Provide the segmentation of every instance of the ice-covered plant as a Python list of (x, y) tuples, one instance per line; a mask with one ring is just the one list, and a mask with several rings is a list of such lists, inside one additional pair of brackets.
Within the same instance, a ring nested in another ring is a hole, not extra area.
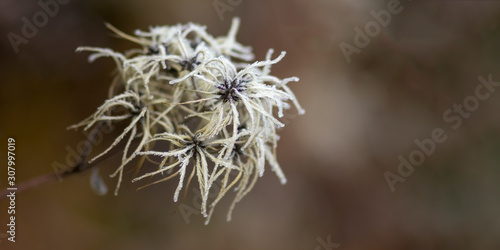
[[(109, 98), (88, 118), (70, 128), (82, 128), (87, 130), (99, 124), (110, 125), (123, 124), (124, 129), (108, 148), (90, 160), (90, 163), (108, 153), (124, 140), (121, 163), (110, 177), (119, 177), (114, 194), (118, 194), (124, 171), (134, 159), (138, 159), (137, 177), (133, 178), (133, 182), (148, 180), (147, 186), (174, 178), (180, 178), (173, 198), (176, 202), (184, 186), (188, 187), (195, 175), (202, 197), (201, 213), (209, 220), (215, 206), (229, 190), (234, 189), (236, 194), (228, 215), (229, 221), (234, 207), (253, 187), (258, 177), (263, 175), (266, 162), (284, 185), (286, 179), (276, 159), (277, 128), (285, 126), (279, 119), (293, 103), (299, 114), (305, 113), (287, 84), (293, 81), (298, 81), (298, 77), (282, 78), (271, 75), (271, 66), (282, 60), (285, 52), (272, 59), (273, 49), (269, 50), (264, 60), (252, 62), (254, 56), (250, 48), (235, 41), (240, 19), (234, 18), (228, 36), (214, 37), (206, 32), (206, 27), (191, 23), (184, 25), (150, 27), (149, 31), (136, 31), (134, 36), (128, 35), (109, 25), (107, 26), (121, 37), (137, 44), (139, 48), (121, 53), (107, 48), (81, 47), (76, 51), (91, 51), (90, 61), (103, 57), (110, 57), (116, 62), (117, 75), (109, 90)], [(220, 188), (214, 200), (209, 200), (209, 192), (216, 182)], [(145, 163), (153, 163), (153, 169)]]

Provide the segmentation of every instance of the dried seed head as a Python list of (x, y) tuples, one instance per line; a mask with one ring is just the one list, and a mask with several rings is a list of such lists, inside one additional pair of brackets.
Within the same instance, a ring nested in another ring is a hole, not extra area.
[[(236, 187), (236, 196), (230, 209), (252, 189), (258, 177), (263, 175), (266, 161), (283, 184), (287, 181), (276, 159), (275, 150), (278, 139), (277, 128), (285, 125), (274, 116), (274, 110), (278, 110), (278, 117), (283, 116), (283, 110), (290, 107), (289, 100), (295, 105), (299, 113), (304, 113), (293, 93), (286, 84), (291, 81), (299, 81), (296, 77), (281, 79), (271, 74), (271, 65), (278, 63), (285, 55), (284, 51), (276, 59), (271, 59), (273, 49), (269, 50), (264, 61), (251, 62), (254, 56), (249, 46), (245, 46), (235, 41), (240, 19), (234, 18), (228, 36), (214, 37), (205, 31), (205, 27), (195, 24), (151, 27), (149, 31), (136, 31), (134, 36), (128, 35), (111, 26), (106, 25), (121, 37), (138, 44), (141, 48), (121, 53), (106, 48), (82, 47), (76, 51), (91, 51), (90, 61), (103, 57), (111, 57), (117, 65), (117, 77), (109, 92), (113, 93), (96, 112), (71, 128), (83, 127), (87, 129), (101, 122), (126, 124), (125, 128), (108, 149), (97, 155), (93, 160), (107, 153), (122, 141), (126, 141), (122, 156), (121, 164), (111, 176), (119, 176), (115, 194), (119, 189), (125, 167), (133, 160), (139, 158), (139, 176), (133, 179), (133, 183), (148, 178), (158, 178), (145, 186), (179, 177), (179, 182), (173, 200), (177, 201), (184, 184), (186, 173), (190, 174), (185, 185), (190, 186), (191, 179), (196, 176), (202, 199), (201, 213), (209, 220), (215, 206), (232, 187)], [(217, 197), (209, 202), (208, 192), (215, 186), (220, 187)], [(157, 167), (151, 170), (144, 166), (145, 159), (157, 163)]]

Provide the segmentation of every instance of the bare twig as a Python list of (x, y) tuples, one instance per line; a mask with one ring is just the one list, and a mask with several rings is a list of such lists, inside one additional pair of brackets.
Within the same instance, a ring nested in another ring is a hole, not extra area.
[[(116, 152), (110, 152), (106, 155), (96, 160), (89, 165), (87, 159), (90, 152), (95, 141), (96, 135), (102, 129), (103, 123), (101, 122), (96, 125), (90, 133), (85, 144), (89, 145), (83, 150), (77, 163), (71, 168), (61, 173), (55, 173), (57, 172), (37, 176), (20, 183), (21, 184), (16, 185), (17, 190), (15, 190), (16, 194), (17, 194), (23, 191), (28, 190), (59, 179), (64, 178), (80, 173), (84, 172), (96, 166), (103, 161), (118, 151), (114, 150)], [(7, 198), (7, 195), (13, 191), (6, 189), (0, 191), (0, 201)]]

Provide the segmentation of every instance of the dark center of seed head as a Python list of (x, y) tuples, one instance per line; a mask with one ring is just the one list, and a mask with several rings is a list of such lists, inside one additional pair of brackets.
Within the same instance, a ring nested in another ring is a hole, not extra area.
[(184, 70), (192, 71), (201, 63), (197, 60), (197, 56), (194, 57), (188, 60), (181, 61), (179, 64), (181, 65), (183, 71)]
[(236, 78), (231, 81), (228, 80), (224, 80), (224, 83), (216, 87), (221, 90), (217, 93), (220, 97), (220, 99), (224, 102), (233, 101), (238, 102), (240, 99), (236, 92), (241, 92), (245, 90), (245, 88), (240, 80)]

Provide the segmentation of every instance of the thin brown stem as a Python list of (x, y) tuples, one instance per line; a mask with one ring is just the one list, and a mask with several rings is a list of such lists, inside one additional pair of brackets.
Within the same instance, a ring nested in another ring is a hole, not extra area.
[[(90, 152), (95, 141), (97, 133), (99, 133), (104, 123), (100, 122), (93, 129), (90, 133), (88, 137), (86, 142), (88, 146), (83, 150), (77, 163), (72, 167), (61, 173), (55, 173), (57, 172), (37, 176), (20, 183), (21, 184), (16, 185), (17, 190), (14, 190), (17, 194), (23, 191), (38, 187), (44, 184), (80, 173), (84, 172), (96, 166), (101, 162), (113, 155), (116, 151), (116, 149), (102, 157), (98, 159), (91, 164), (87, 163), (87, 159)], [(0, 191), (0, 201), (7, 198), (7, 195), (12, 191), (7, 188)]]

